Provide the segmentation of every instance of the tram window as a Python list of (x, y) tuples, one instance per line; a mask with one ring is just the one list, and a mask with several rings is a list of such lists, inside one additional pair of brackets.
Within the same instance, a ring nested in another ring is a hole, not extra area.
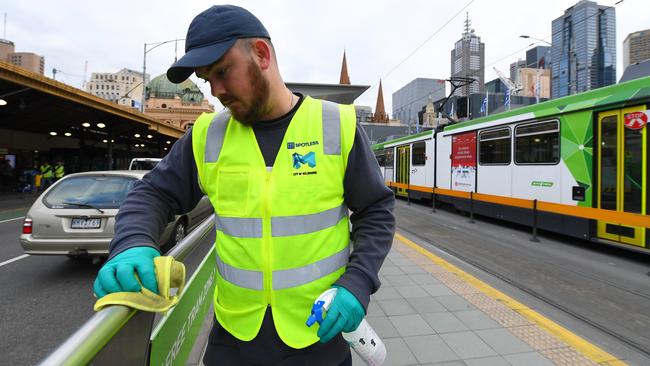
[(483, 131), (479, 133), (479, 164), (484, 165), (506, 165), (511, 163), (511, 147), (510, 128), (506, 128), (487, 131)]
[(426, 161), (426, 148), (424, 140), (423, 142), (419, 142), (412, 144), (412, 165), (416, 166), (420, 166), (425, 165)]
[(384, 150), (385, 152), (385, 166), (391, 168), (393, 167), (394, 161), (394, 148), (391, 147)]
[(385, 165), (385, 150), (378, 150), (376, 151), (375, 152), (375, 156), (380, 167), (384, 167)]
[(558, 163), (560, 159), (559, 144), (560, 140), (559, 131), (559, 125), (558, 121), (549, 121), (545, 122), (516, 126), (515, 131), (515, 162), (518, 164), (554, 164)]

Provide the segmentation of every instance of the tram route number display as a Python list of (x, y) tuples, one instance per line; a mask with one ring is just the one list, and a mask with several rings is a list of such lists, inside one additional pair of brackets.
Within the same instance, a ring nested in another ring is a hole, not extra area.
[(451, 161), (452, 177), (451, 182), (452, 186), (452, 190), (467, 191), (474, 191), (476, 174), (476, 131), (470, 132), (452, 136), (452, 154)]
[(624, 123), (626, 128), (633, 130), (639, 130), (643, 128), (648, 122), (648, 115), (650, 111), (646, 110), (647, 111), (640, 111), (628, 113), (624, 113)]

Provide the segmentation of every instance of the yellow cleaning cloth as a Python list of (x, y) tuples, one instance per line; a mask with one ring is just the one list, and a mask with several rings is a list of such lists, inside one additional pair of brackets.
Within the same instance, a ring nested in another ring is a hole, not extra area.
[(176, 304), (185, 284), (185, 268), (184, 264), (175, 260), (170, 256), (160, 256), (154, 258), (154, 264), (156, 277), (158, 285), (158, 295), (152, 292), (143, 286), (140, 292), (120, 292), (108, 294), (95, 302), (94, 310), (98, 311), (107, 306), (112, 305), (122, 305), (149, 312), (165, 312)]

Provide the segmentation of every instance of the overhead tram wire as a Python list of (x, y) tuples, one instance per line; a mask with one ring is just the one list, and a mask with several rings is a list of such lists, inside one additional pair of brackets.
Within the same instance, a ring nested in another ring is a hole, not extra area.
[[(450, 18), (440, 27), (433, 33), (429, 36), (418, 46), (410, 53), (388, 72), (382, 76), (382, 80), (386, 78), (402, 65), (405, 62), (411, 57), (421, 48), (435, 36), (460, 14), (470, 5), (476, 0), (470, 0), (466, 5), (462, 7), (459, 11)], [(378, 86), (378, 83), (375, 83), (369, 88), (360, 95), (362, 95), (374, 88)]]
[[(538, 42), (533, 42), (533, 43), (518, 49), (513, 52), (498, 59), (489, 63), (482, 68), (476, 70), (467, 75), (471, 76), (475, 75), (483, 71), (487, 68), (528, 48), (533, 44), (540, 43)], [(427, 98), (430, 95), (425, 95), (406, 104), (406, 106), (410, 106), (415, 103), (419, 102)], [(575, 23), (577, 25), (600, 13), (599, 11), (585, 18), (580, 21)], [(614, 4), (605, 8), (602, 11), (615, 7), (619, 4), (626, 0), (619, 0)], [(440, 90), (444, 90), (447, 84), (444, 84), (443, 87), (437, 88), (432, 90), (429, 94), (432, 94)], [(544, 40), (557, 34), (562, 33), (560, 31), (547, 36), (540, 39)], [(372, 88), (379, 84), (375, 84), (367, 90), (373, 89)], [(395, 70), (397, 67), (393, 68), (389, 73)], [(405, 58), (398, 66), (406, 60)], [(411, 56), (410, 54), (407, 58)]]

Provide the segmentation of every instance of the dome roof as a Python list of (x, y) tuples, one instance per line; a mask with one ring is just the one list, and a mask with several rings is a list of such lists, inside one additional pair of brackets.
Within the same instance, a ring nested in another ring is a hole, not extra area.
[(153, 97), (155, 98), (172, 99), (177, 95), (183, 102), (200, 103), (204, 98), (203, 94), (195, 83), (188, 79), (179, 84), (175, 84), (169, 81), (166, 74), (161, 74), (149, 82), (147, 86), (147, 98)]

